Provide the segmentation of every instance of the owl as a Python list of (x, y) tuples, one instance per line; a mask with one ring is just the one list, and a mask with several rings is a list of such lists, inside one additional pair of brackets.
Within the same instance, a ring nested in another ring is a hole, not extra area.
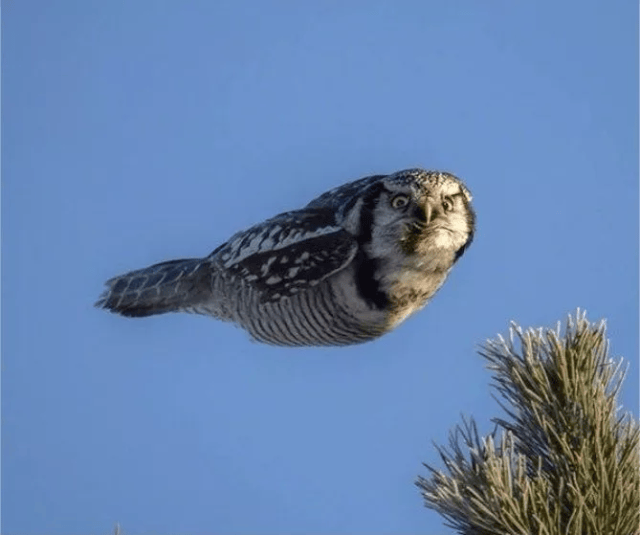
[(392, 330), (408, 317), (425, 306), (443, 284), (454, 265), (473, 241), (475, 222), (471, 193), (457, 177), (445, 172), (408, 169), (391, 174), (370, 176), (348, 183), (324, 193), (299, 210), (285, 212), (234, 235), (206, 257), (167, 261), (111, 278), (96, 306), (130, 317), (140, 317), (171, 312), (195, 313), (234, 323), (247, 331), (257, 341), (280, 346), (341, 346), (373, 340)]

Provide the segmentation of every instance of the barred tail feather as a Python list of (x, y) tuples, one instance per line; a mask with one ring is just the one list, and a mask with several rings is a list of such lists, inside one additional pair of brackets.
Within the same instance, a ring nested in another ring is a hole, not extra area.
[(142, 269), (133, 271), (111, 279), (106, 283), (107, 288), (95, 305), (128, 317), (140, 317), (177, 311), (190, 308), (211, 298), (211, 266), (205, 259), (184, 259), (164, 262)]

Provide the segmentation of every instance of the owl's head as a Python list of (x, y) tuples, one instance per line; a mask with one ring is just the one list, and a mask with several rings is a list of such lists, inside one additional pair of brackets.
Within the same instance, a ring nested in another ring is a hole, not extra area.
[(444, 172), (409, 169), (389, 175), (370, 177), (348, 184), (333, 192), (332, 198), (343, 197), (345, 227), (359, 237), (359, 242), (369, 245), (368, 250), (373, 257), (381, 258), (401, 254), (405, 256), (433, 257), (439, 253), (457, 260), (471, 243), (475, 228), (475, 215), (471, 205), (471, 193), (455, 175)]
[(456, 177), (450, 173), (418, 170), (408, 170), (393, 174), (382, 180), (384, 187), (374, 212), (380, 231), (394, 236), (405, 254), (422, 254), (435, 250), (454, 251), (456, 261), (471, 243), (475, 229), (475, 215), (471, 205), (471, 194), (464, 184)]

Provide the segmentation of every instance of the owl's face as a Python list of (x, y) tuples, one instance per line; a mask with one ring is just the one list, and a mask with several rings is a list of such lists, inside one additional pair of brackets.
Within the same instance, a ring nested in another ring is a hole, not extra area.
[(397, 258), (399, 252), (406, 258), (413, 258), (417, 261), (428, 261), (432, 263), (438, 259), (450, 263), (452, 253), (456, 261), (473, 239), (475, 216), (470, 204), (471, 194), (460, 180), (448, 173), (408, 170), (380, 178), (370, 185), (368, 194), (364, 195), (364, 202), (370, 205), (362, 208), (368, 209), (375, 224), (371, 226), (370, 254), (378, 258)]

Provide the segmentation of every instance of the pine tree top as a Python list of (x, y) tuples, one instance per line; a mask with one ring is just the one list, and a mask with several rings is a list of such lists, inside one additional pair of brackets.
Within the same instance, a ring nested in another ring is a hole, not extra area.
[(417, 484), (427, 505), (447, 518), (447, 524), (462, 534), (634, 535), (640, 532), (640, 499), (639, 424), (630, 414), (621, 414), (615, 400), (625, 375), (621, 359), (616, 362), (609, 358), (605, 321), (593, 325), (579, 309), (574, 318), (569, 316), (563, 334), (559, 323), (556, 329), (522, 329), (512, 322), (508, 340), (501, 336), (484, 344), (480, 351), (493, 375), (493, 387), (507, 417), (494, 419), (497, 428), (490, 435), (480, 438), (474, 419), (465, 420), (451, 432), (448, 447), (437, 446), (445, 471), (428, 466), (429, 478), (419, 477)]

